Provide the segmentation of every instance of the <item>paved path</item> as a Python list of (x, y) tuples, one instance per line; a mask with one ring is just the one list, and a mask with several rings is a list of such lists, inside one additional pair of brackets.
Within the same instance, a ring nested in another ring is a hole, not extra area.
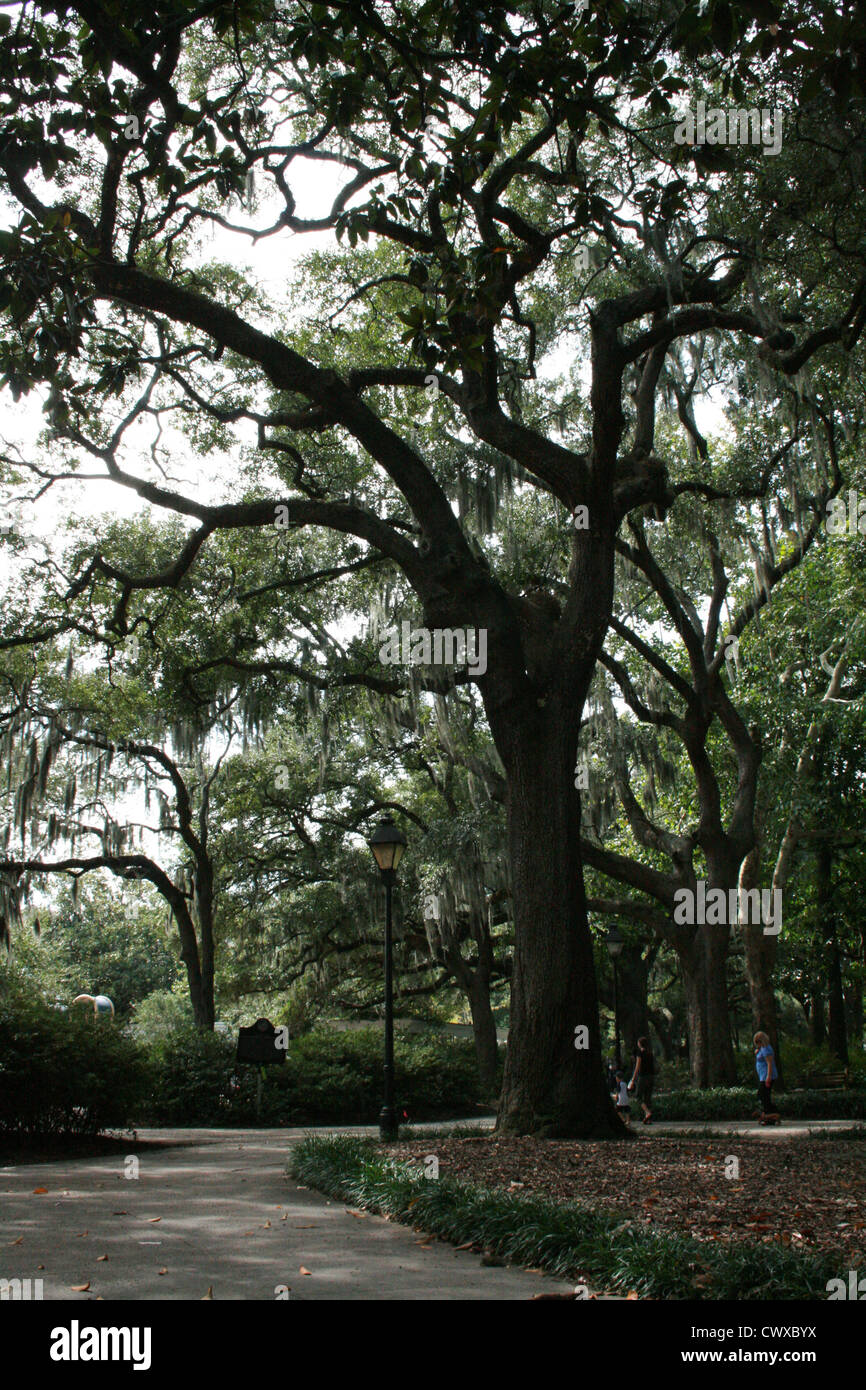
[(214, 1300), (275, 1300), (279, 1286), (287, 1286), (290, 1300), (526, 1300), (538, 1293), (572, 1293), (574, 1285), (519, 1269), (482, 1266), (479, 1256), (421, 1236), (411, 1229), (369, 1214), (351, 1216), (343, 1202), (331, 1202), (285, 1177), (287, 1149), (304, 1131), (274, 1130), (143, 1130), (139, 1138), (160, 1140), (160, 1146), (138, 1152), (138, 1177), (125, 1177), (125, 1166), (134, 1171), (122, 1154), (0, 1168), (0, 1278), (41, 1278), (46, 1301), (203, 1299), (211, 1287)]
[(713, 1134), (731, 1134), (771, 1139), (778, 1138), (806, 1137), (814, 1133), (856, 1129), (866, 1132), (866, 1120), (804, 1120), (783, 1117), (777, 1125), (766, 1126), (755, 1120), (739, 1121), (672, 1121), (656, 1120), (648, 1127), (637, 1123), (632, 1126), (640, 1134), (650, 1135), (654, 1133), (672, 1135), (697, 1131)]

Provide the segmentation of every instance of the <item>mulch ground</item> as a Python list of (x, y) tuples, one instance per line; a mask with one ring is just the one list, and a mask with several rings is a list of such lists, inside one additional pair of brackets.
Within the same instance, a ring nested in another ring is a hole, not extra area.
[[(609, 1208), (636, 1222), (708, 1241), (756, 1241), (849, 1254), (853, 1269), (866, 1258), (866, 1139), (843, 1142), (747, 1138), (729, 1135), (716, 1140), (639, 1136), (633, 1142), (603, 1143), (484, 1137), (437, 1139), (388, 1146), (389, 1157), (417, 1161), (433, 1153), (439, 1158), (439, 1177), (452, 1177), (522, 1195), (535, 1194), (561, 1201)], [(737, 1171), (730, 1158), (739, 1160), (739, 1177), (725, 1175)]]

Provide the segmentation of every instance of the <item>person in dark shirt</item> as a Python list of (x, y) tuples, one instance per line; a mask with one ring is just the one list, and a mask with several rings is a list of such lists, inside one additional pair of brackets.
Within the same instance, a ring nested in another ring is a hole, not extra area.
[(648, 1038), (642, 1037), (638, 1040), (634, 1057), (634, 1070), (628, 1089), (636, 1089), (636, 1094), (644, 1113), (642, 1123), (649, 1124), (652, 1120), (652, 1097), (655, 1078), (655, 1065), (653, 1052)]

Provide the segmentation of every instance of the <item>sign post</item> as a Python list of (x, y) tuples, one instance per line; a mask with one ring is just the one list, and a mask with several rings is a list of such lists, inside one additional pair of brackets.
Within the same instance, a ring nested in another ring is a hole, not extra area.
[(257, 1065), (258, 1071), (256, 1094), (256, 1116), (260, 1119), (264, 1071), (266, 1065), (285, 1064), (288, 1039), (288, 1028), (284, 1025), (277, 1029), (266, 1018), (260, 1018), (252, 1026), (239, 1028), (236, 1058), (237, 1062), (244, 1062)]

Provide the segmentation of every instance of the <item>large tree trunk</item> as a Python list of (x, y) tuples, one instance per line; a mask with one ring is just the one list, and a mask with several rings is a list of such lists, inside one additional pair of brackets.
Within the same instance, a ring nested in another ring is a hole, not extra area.
[(580, 806), (573, 775), (581, 698), (575, 711), (574, 693), (560, 691), (558, 699), (549, 694), (544, 708), (535, 710), (515, 734), (508, 761), (508, 829), (511, 857), (515, 935), (509, 1040), (497, 1125), (498, 1132), (560, 1137), (606, 1137), (623, 1134), (604, 1081), (592, 942), (587, 919), (580, 853)]
[[(731, 924), (728, 919), (722, 924), (707, 924), (697, 927), (704, 941), (706, 1017), (707, 1086), (730, 1086), (736, 1083), (736, 1067), (732, 1043), (727, 980), (727, 963), (730, 946)], [(721, 889), (729, 906), (738, 886), (740, 862), (739, 856), (732, 857), (730, 844), (726, 841), (707, 849), (707, 896), (713, 889)]]
[(693, 941), (677, 949), (686, 999), (691, 1085), (702, 1088), (734, 1085), (736, 1080), (736, 1067), (732, 1048), (727, 988), (726, 967), (729, 944), (729, 927), (702, 925), (697, 928)]
[(707, 1019), (708, 1086), (730, 1086), (736, 1083), (736, 1067), (732, 1045), (727, 984), (727, 963), (730, 939), (730, 927), (726, 925), (706, 925), (700, 929), (706, 934), (705, 947), (706, 975), (705, 979)]

